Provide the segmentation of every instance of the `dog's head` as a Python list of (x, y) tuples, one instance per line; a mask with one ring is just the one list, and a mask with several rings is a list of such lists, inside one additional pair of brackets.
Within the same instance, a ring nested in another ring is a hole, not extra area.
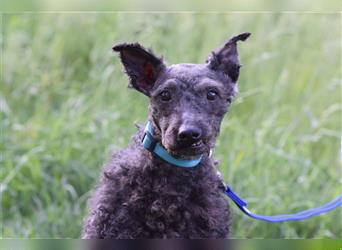
[(161, 138), (162, 145), (173, 155), (186, 156), (191, 157), (205, 152), (209, 152), (214, 146), (216, 138), (219, 132), (221, 121), (238, 90), (237, 85), (240, 67), (237, 49), (237, 42), (246, 40), (251, 33), (244, 33), (232, 38), (220, 48), (212, 52), (204, 64), (177, 64), (168, 66), (161, 58), (156, 56), (151, 50), (147, 50), (138, 43), (130, 44), (125, 43), (113, 46), (113, 50), (120, 53), (121, 60), (130, 79), (130, 86), (141, 92), (150, 98), (150, 119)]

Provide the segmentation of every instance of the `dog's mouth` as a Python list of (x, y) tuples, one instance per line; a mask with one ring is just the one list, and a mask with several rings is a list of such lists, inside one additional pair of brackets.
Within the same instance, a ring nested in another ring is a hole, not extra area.
[(193, 143), (190, 145), (190, 148), (196, 150), (196, 149), (200, 149), (203, 144), (203, 142), (201, 139), (200, 141)]
[(166, 145), (166, 148), (169, 153), (175, 156), (182, 158), (188, 158), (197, 157), (207, 151), (207, 147), (203, 140), (199, 140), (199, 141), (189, 144), (178, 144), (180, 143), (173, 145)]

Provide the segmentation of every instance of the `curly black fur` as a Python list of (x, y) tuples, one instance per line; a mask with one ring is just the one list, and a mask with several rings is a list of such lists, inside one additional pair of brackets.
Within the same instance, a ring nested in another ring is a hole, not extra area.
[(90, 213), (85, 222), (82, 237), (86, 239), (100, 239), (111, 238), (122, 239), (145, 238), (223, 238), (227, 237), (229, 230), (229, 210), (227, 202), (222, 191), (222, 183), (216, 172), (213, 160), (206, 156), (198, 166), (192, 169), (184, 169), (173, 166), (154, 156), (141, 146), (141, 140), (144, 132), (140, 131), (133, 138), (128, 148), (114, 154), (104, 168), (101, 180), (90, 202)]

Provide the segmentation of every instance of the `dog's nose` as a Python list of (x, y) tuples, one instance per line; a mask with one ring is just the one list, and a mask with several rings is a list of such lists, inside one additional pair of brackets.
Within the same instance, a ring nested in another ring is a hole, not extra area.
[(178, 133), (178, 138), (177, 136), (178, 141), (183, 142), (187, 142), (192, 143), (196, 142), (200, 140), (202, 136), (202, 133), (200, 129), (195, 127), (183, 127), (182, 129), (181, 127)]

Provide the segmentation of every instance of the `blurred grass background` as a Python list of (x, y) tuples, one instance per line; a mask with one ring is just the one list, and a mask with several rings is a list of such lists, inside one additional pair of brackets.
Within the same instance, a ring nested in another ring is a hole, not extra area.
[(144, 11), (148, 10), (163, 11), (167, 10), (168, 11), (216, 11), (313, 11), (320, 12), (324, 11), (332, 12), (341, 11), (341, 4), (339, 0), (331, 0), (327, 1), (321, 0), (290, 0), (284, 1), (262, 0), (241, 0), (237, 1), (233, 0), (213, 0), (209, 1), (203, 0), (177, 0), (169, 1), (147, 0), (131, 0), (121, 1), (99, 0), (95, 1), (89, 0), (61, 0), (57, 1), (49, 0), (27, 0), (23, 1), (9, 0), (1, 0), (0, 11), (5, 11), (10, 12), (17, 11), (114, 11)]
[[(97, 181), (101, 167), (111, 150), (125, 147), (135, 130), (134, 122), (145, 123), (148, 101), (143, 95), (126, 88), (128, 81), (117, 58), (111, 51), (111, 44), (126, 41), (138, 41), (162, 55), (170, 63), (190, 62), (197, 63), (203, 62), (207, 55), (231, 36), (246, 31), (252, 32), (252, 36), (247, 42), (238, 44), (243, 67), (239, 83), (240, 94), (223, 123), (220, 137), (214, 155), (220, 162), (220, 170), (236, 192), (249, 201), (249, 208), (258, 213), (265, 214), (290, 213), (320, 205), (331, 200), (341, 192), (341, 153), (340, 149), (341, 123), (341, 37), (340, 14), (252, 13), (87, 13), (2, 15), (1, 37), (2, 53), (2, 68), (0, 100), (1, 114), (1, 182), (3, 237), (16, 238), (78, 238), (89, 192)], [(341, 209), (305, 221), (274, 224), (255, 221), (244, 216), (233, 206), (232, 238), (341, 238)]]

